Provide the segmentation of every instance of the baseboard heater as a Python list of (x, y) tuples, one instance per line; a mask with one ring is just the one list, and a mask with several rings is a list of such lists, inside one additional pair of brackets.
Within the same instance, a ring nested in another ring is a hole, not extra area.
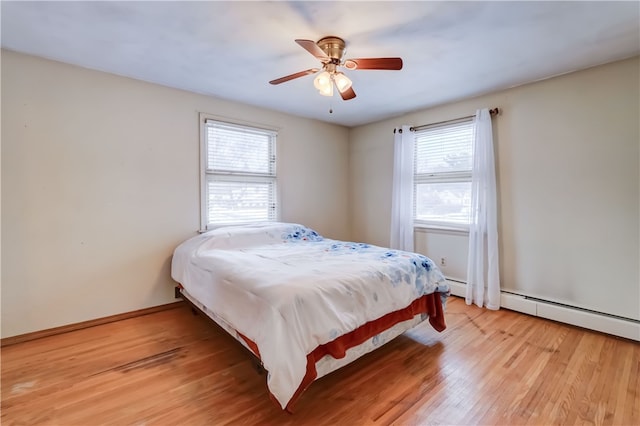
[[(582, 308), (534, 297), (503, 291), (501, 291), (501, 307), (531, 315), (577, 326), (633, 340), (640, 341), (640, 321)], [(447, 278), (453, 295), (464, 297), (466, 293), (466, 282), (455, 279)]]

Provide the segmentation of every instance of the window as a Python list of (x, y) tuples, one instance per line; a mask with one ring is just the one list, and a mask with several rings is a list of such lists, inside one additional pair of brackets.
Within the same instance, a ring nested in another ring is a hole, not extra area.
[(415, 133), (414, 180), (414, 218), (416, 225), (428, 225), (442, 227), (467, 229), (470, 221), (471, 184), (473, 160), (472, 152), (473, 119), (465, 119), (432, 126)]
[(202, 134), (203, 152), (201, 181), (202, 189), (202, 230), (210, 229), (216, 226), (264, 221), (274, 221), (278, 219), (276, 173), (276, 131), (217, 121), (205, 118)]

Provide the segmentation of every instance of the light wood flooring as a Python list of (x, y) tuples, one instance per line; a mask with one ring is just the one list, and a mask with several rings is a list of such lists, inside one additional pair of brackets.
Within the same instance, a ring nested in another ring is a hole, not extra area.
[(469, 424), (532, 425), (584, 424), (640, 425), (640, 344), (505, 310), (495, 312), (464, 305), (463, 299), (450, 298), (446, 314), (448, 329), (438, 334), (426, 322), (356, 362), (313, 383), (299, 401), (294, 415), (284, 412), (268, 398), (264, 375), (257, 374), (243, 348), (201, 316), (194, 316), (187, 305), (168, 310), (2, 348), (1, 425), (217, 425), (230, 424), (361, 425), (377, 424), (464, 425)]

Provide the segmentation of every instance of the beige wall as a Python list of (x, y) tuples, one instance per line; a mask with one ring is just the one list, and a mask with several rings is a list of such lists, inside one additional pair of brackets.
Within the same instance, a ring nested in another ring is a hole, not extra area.
[[(623, 61), (349, 130), (341, 127), (14, 53), (2, 50), (2, 270), (2, 338), (171, 302), (173, 283), (168, 272), (173, 247), (199, 228), (198, 112), (280, 127), (278, 146), (282, 220), (306, 223), (328, 237), (388, 245), (391, 191), (392, 128), (400, 124), (418, 125), (467, 115), (482, 107), (501, 107), (504, 114), (494, 119), (498, 171), (502, 286), (507, 290), (553, 299), (630, 318), (640, 319), (639, 250), (639, 58)], [(464, 280), (466, 260), (466, 236), (458, 234), (422, 232), (416, 234), (417, 249), (437, 260), (447, 257), (446, 274)]]
[(346, 128), (111, 75), (2, 50), (2, 338), (172, 302), (174, 284), (170, 278), (170, 258), (175, 245), (194, 234), (199, 227), (199, 112), (280, 128), (278, 141), (281, 220), (305, 223), (331, 238), (348, 239), (348, 132)]
[[(500, 107), (504, 112), (494, 120), (499, 201), (499, 222), (502, 289), (558, 301), (629, 318), (640, 319), (639, 233), (640, 81), (638, 57), (467, 100), (417, 112), (350, 130), (350, 177), (352, 238), (385, 246), (389, 241), (391, 186), (393, 147), (392, 129), (403, 124), (419, 125), (473, 114), (478, 107)], [(446, 273), (455, 278), (466, 278), (466, 239), (458, 234), (416, 233), (416, 249), (437, 260), (446, 255), (450, 266)]]

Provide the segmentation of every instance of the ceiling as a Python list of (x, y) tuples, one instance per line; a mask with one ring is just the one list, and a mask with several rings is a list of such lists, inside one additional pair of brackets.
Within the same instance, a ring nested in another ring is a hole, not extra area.
[[(520, 2), (463, 2), (411, 1), (407, 2), (331, 1), (316, 2), (274, 1), (153, 2), (145, 1), (15, 2), (1, 1), (1, 40), (3, 48), (142, 80), (347, 126), (355, 126), (613, 61), (640, 54), (640, 2)], [(405, 61), (402, 71), (343, 70), (352, 79), (357, 98), (345, 102), (336, 93), (332, 99), (319, 95), (313, 85), (313, 76), (307, 76), (274, 86), (267, 81), (320, 65), (317, 60), (293, 41), (298, 38), (316, 40), (329, 35), (339, 36), (347, 41), (346, 58), (400, 56)]]

